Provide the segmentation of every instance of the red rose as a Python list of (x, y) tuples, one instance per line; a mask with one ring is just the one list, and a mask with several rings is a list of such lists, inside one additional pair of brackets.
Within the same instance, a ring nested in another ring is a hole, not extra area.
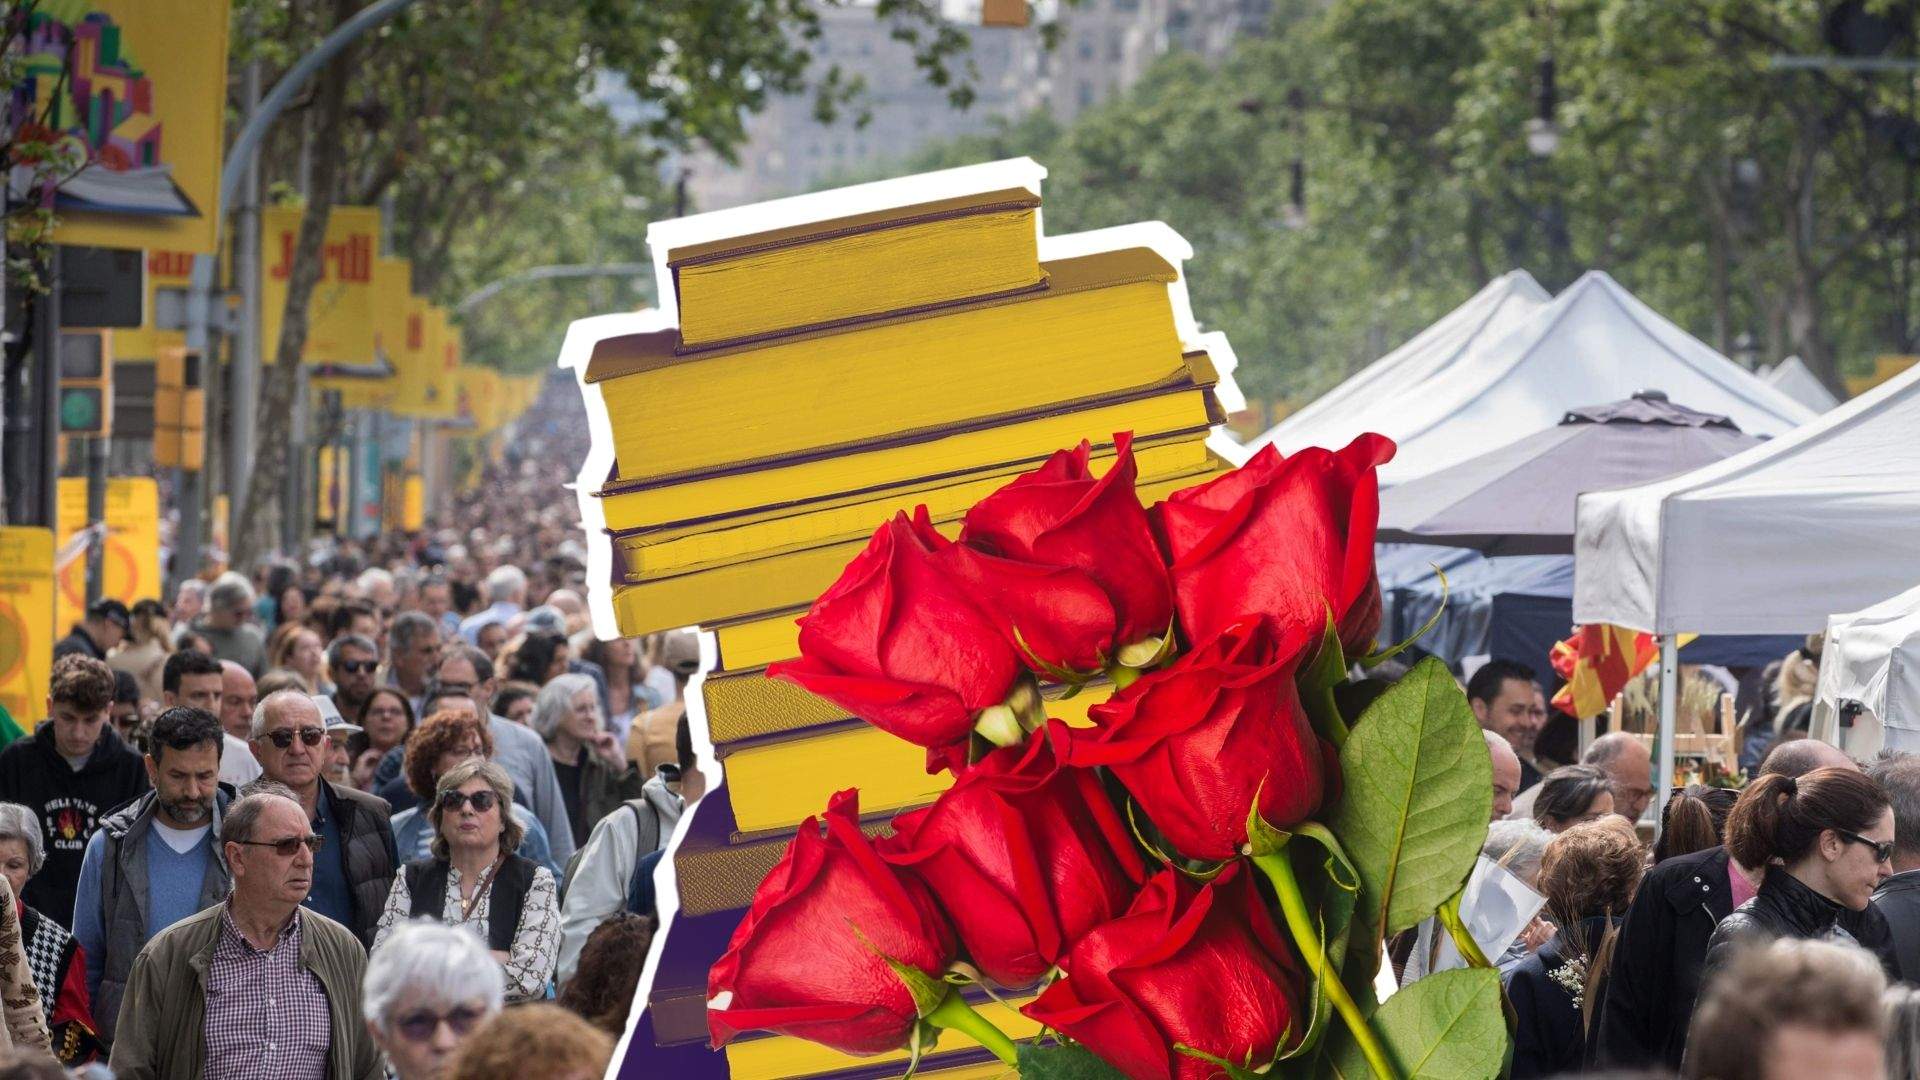
[[(1169, 628), (1173, 612), (1173, 591), (1146, 513), (1135, 494), (1136, 468), (1128, 432), (1114, 436), (1119, 457), (1098, 480), (1090, 471), (1091, 448), (1085, 440), (1074, 450), (1056, 452), (1041, 468), (1022, 476), (978, 503), (967, 513), (960, 541), (969, 549), (1019, 563), (1079, 572), (1097, 589), (1093, 596), (1037, 597), (1020, 605), (1025, 586), (1018, 580), (996, 582), (992, 562), (972, 559), (968, 580), (982, 583), (1043, 664), (1084, 672), (1098, 671), (1124, 648), (1151, 640), (1153, 653)], [(1048, 654), (1036, 640), (1036, 616), (1046, 615), (1074, 626), (1092, 623), (1099, 632), (1047, 643), (1073, 651)]]
[(1299, 703), (1293, 675), (1308, 639), (1298, 634), (1278, 641), (1267, 623), (1251, 618), (1237, 623), (1160, 670), (1152, 671), (1089, 712), (1093, 729), (1059, 729), (1070, 742), (1069, 761), (1076, 766), (1106, 765), (1174, 848), (1187, 857), (1217, 860), (1234, 858), (1245, 841), (1248, 812), (1258, 794), (1262, 819), (1282, 830), (1308, 817), (1320, 806), (1325, 792), (1325, 756)]
[(895, 836), (877, 845), (883, 857), (924, 881), (947, 912), (972, 962), (996, 983), (1018, 987), (1034, 982), (1057, 962), (1074, 939), (1123, 913), (1146, 874), (1126, 828), (1092, 771), (1060, 766), (1048, 741), (1037, 737), (1022, 748), (999, 749), (972, 767), (932, 806), (894, 819)]
[(742, 1031), (765, 1030), (797, 1036), (850, 1053), (875, 1054), (905, 1046), (918, 1016), (913, 995), (888, 963), (889, 959), (937, 979), (954, 958), (953, 932), (923, 886), (884, 863), (858, 828), (857, 791), (835, 794), (825, 815), (826, 837), (813, 817), (804, 822), (783, 858), (763, 881), (722, 958), (709, 970), (709, 1017), (712, 1043), (717, 1049)]
[(886, 731), (930, 750), (929, 769), (962, 755), (978, 712), (1004, 702), (1023, 671), (1010, 642), (936, 563), (934, 553), (950, 544), (933, 529), (923, 507), (914, 520), (901, 513), (878, 529), (866, 549), (854, 559), (800, 621), (800, 658), (771, 665), (767, 673), (787, 678)]
[(1026, 1015), (1073, 1038), (1135, 1080), (1213, 1080), (1222, 1072), (1217, 1064), (1176, 1051), (1176, 1044), (1257, 1071), (1305, 1032), (1304, 981), (1299, 964), (1279, 934), (1250, 877), (1234, 862), (1212, 883), (1199, 887), (1171, 868), (1151, 878), (1125, 915), (1091, 931), (1074, 944), (1062, 965), (1066, 975), (1023, 1009)]
[(1281, 633), (1306, 632), (1317, 644), (1331, 607), (1343, 646), (1353, 655), (1368, 652), (1382, 615), (1374, 562), (1374, 539), (1379, 509), (1377, 467), (1391, 459), (1395, 445), (1383, 436), (1367, 433), (1337, 452), (1311, 447), (1284, 459), (1270, 444), (1240, 468), (1204, 484), (1176, 492), (1155, 509), (1170, 554), (1177, 606), (1188, 640), (1204, 640), (1243, 615), (1255, 614), (1272, 621)]

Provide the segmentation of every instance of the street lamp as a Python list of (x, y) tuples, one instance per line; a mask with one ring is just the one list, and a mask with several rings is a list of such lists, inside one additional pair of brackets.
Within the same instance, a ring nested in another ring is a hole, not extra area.
[(1557, 150), (1560, 142), (1560, 133), (1554, 118), (1556, 109), (1555, 62), (1551, 54), (1543, 54), (1538, 61), (1536, 93), (1536, 114), (1525, 123), (1526, 142), (1529, 150), (1534, 156), (1544, 158), (1552, 156)]

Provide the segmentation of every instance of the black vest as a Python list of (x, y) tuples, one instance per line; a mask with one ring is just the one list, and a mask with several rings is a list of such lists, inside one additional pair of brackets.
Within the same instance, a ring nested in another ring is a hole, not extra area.
[[(535, 875), (536, 864), (515, 854), (508, 854), (489, 884), (489, 915), (488, 944), (490, 949), (510, 952), (526, 898)], [(436, 922), (443, 921), (450, 864), (443, 860), (428, 858), (407, 863), (404, 872), (411, 898), (410, 917), (428, 918)]]

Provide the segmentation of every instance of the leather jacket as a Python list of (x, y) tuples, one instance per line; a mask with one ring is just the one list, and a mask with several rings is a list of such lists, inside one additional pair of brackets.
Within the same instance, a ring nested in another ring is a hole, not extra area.
[(1890, 977), (1897, 971), (1891, 930), (1882, 912), (1870, 905), (1860, 913), (1849, 910), (1791, 876), (1782, 866), (1769, 867), (1756, 895), (1721, 921), (1709, 942), (1702, 987), (1732, 955), (1747, 944), (1779, 938), (1828, 940), (1861, 946), (1874, 954)]

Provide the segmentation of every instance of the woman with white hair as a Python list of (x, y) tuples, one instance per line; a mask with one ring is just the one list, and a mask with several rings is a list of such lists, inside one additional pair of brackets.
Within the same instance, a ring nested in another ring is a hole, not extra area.
[(19, 935), (46, 1024), (63, 1064), (77, 1064), (91, 1058), (101, 1049), (91, 1011), (84, 951), (69, 930), (20, 900), (27, 882), (43, 866), (45, 855), (43, 832), (33, 810), (19, 803), (0, 803), (0, 875), (14, 898), (11, 906), (18, 921)]
[(645, 780), (636, 765), (628, 760), (620, 741), (602, 720), (598, 687), (588, 675), (566, 674), (554, 678), (539, 691), (529, 722), (547, 744), (574, 836), (589, 836), (595, 824), (627, 800), (641, 796)]
[[(0, 882), (0, 1021), (0, 1050), (34, 1048), (51, 1053), (49, 1014), (41, 1000), (54, 1001), (60, 985), (76, 980), (84, 1009), (85, 982), (83, 960), (77, 980), (70, 977), (79, 952), (76, 946), (71, 955), (62, 951), (61, 981), (52, 996), (40, 989), (39, 972), (27, 953), (27, 943), (33, 939), (22, 933), (27, 911), (33, 913), (37, 925), (53, 923), (15, 898), (44, 860), (42, 833), (34, 812), (16, 803), (0, 803)], [(74, 1032), (76, 1061), (85, 1060), (100, 1050), (88, 1012), (81, 1012)]]
[(504, 982), (500, 966), (476, 938), (453, 927), (420, 921), (400, 924), (369, 956), (364, 981), (363, 1005), (369, 1030), (387, 1058), (396, 1080), (441, 1080), (466, 1037), (503, 1008)]

